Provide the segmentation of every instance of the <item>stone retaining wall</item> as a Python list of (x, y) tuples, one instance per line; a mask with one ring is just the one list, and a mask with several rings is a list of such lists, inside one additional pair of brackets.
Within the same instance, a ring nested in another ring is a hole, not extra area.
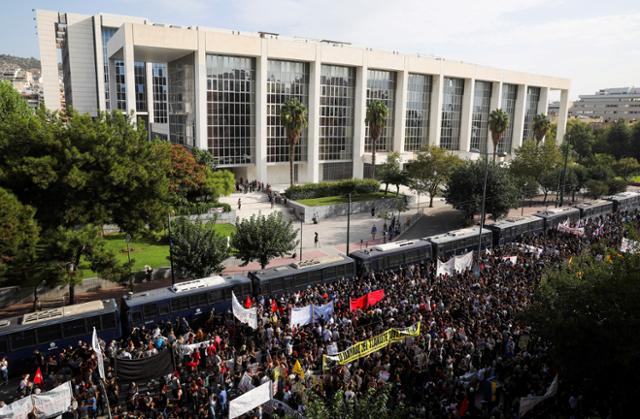
[[(339, 216), (346, 216), (348, 211), (349, 203), (344, 203), (321, 206), (308, 206), (295, 201), (288, 201), (288, 205), (294, 215), (300, 220), (304, 220), (304, 223), (312, 223), (314, 214), (316, 213), (319, 219), (324, 219)], [(372, 207), (376, 207), (376, 214), (385, 211), (397, 211), (397, 200), (393, 194), (389, 194), (388, 198), (362, 201), (352, 202), (351, 207), (351, 213), (353, 214), (370, 212)], [(416, 198), (413, 196), (406, 196), (409, 205), (414, 204)]]

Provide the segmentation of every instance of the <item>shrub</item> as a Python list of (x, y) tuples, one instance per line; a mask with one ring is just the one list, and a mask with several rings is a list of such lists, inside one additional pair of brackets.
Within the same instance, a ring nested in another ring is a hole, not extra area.
[(625, 191), (627, 186), (627, 182), (624, 179), (620, 178), (612, 178), (614, 179), (610, 179), (607, 183), (608, 187), (609, 188), (608, 193), (612, 195), (615, 194)]
[(608, 193), (609, 189), (608, 184), (603, 181), (595, 180), (593, 179), (586, 182), (585, 186), (587, 190), (587, 195), (592, 198), (596, 199)]
[(229, 204), (220, 202), (217, 202), (213, 204), (213, 208), (222, 208), (224, 213), (226, 213), (231, 211), (231, 207)]
[(346, 195), (350, 193), (356, 195), (377, 192), (380, 188), (380, 184), (377, 180), (371, 179), (349, 179), (347, 180), (322, 182), (318, 183), (310, 183), (299, 185), (293, 185), (286, 190), (285, 194), (289, 199), (294, 200), (307, 199)]

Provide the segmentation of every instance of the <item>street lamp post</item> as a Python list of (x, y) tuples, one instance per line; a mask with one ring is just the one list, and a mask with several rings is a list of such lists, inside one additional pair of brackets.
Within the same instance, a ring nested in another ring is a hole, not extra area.
[(175, 285), (175, 273), (173, 260), (172, 247), (171, 225), (171, 214), (169, 211), (168, 218), (168, 225), (169, 247), (169, 254), (170, 262), (171, 276), (172, 286)]
[(567, 167), (568, 157), (570, 146), (569, 142), (566, 139), (563, 144), (564, 160), (562, 174), (562, 179), (560, 191), (559, 206), (562, 207), (563, 205), (564, 199), (564, 195), (566, 176), (566, 171)]
[(300, 253), (299, 260), (302, 261), (302, 253), (303, 245), (302, 241), (303, 235), (302, 237), (303, 230), (303, 226), (304, 218), (301, 218), (300, 223)]
[(351, 205), (351, 193), (349, 193), (348, 196), (348, 204), (347, 223), (346, 244), (346, 254), (349, 255), (350, 233), (350, 225)]
[(130, 251), (130, 246), (129, 244), (131, 240), (131, 235), (127, 234), (125, 239), (127, 247), (128, 266), (129, 272), (129, 283), (130, 291), (133, 292), (134, 290), (133, 280), (131, 264)]

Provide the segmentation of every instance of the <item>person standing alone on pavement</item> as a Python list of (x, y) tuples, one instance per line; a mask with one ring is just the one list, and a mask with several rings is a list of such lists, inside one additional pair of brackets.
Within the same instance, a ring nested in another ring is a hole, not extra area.
[(372, 240), (375, 240), (375, 236), (377, 232), (377, 228), (375, 224), (374, 224), (371, 229)]
[(314, 246), (317, 248), (319, 245), (319, 236), (317, 232), (315, 232), (314, 235)]
[(238, 198), (238, 200), (237, 205), (239, 211), (241, 208), (242, 203), (241, 198)]

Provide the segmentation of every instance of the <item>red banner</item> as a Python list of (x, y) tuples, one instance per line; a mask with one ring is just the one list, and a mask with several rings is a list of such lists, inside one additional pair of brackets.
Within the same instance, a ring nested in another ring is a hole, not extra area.
[(384, 298), (384, 289), (380, 289), (369, 293), (367, 295), (367, 304), (368, 306), (372, 306), (376, 304)]
[(367, 297), (366, 295), (356, 299), (350, 299), (350, 311), (355, 311), (359, 309), (364, 310), (367, 306)]
[(384, 298), (384, 289), (380, 289), (369, 293), (359, 298), (355, 299), (350, 299), (350, 311), (355, 311), (359, 309), (363, 310), (367, 308), (376, 304)]

